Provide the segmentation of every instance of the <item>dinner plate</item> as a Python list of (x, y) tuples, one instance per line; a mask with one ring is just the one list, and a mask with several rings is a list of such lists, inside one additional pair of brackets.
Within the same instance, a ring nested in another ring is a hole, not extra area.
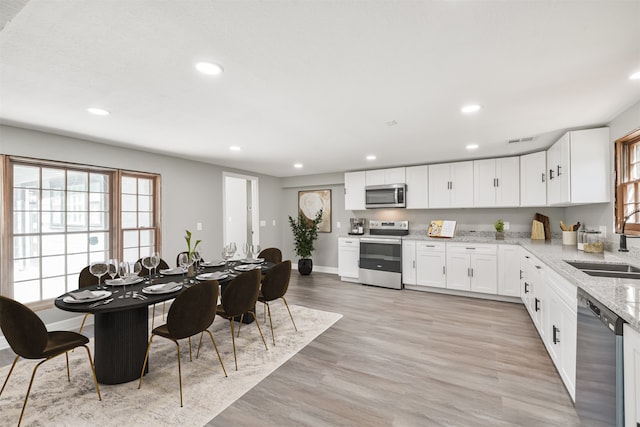
[(109, 279), (105, 280), (105, 284), (111, 286), (123, 286), (135, 284), (140, 282), (144, 280), (142, 277), (137, 277), (133, 278), (129, 278), (125, 279), (120, 278), (116, 279)]
[(182, 288), (182, 284), (176, 283), (175, 284), (176, 286), (172, 288), (168, 289), (161, 289), (167, 284), (161, 284), (151, 285), (146, 287), (142, 289), (142, 292), (146, 294), (160, 294), (171, 293), (179, 290)]
[(201, 281), (212, 280), (220, 280), (224, 279), (228, 277), (228, 274), (223, 273), (219, 272), (214, 272), (212, 273), (207, 273), (201, 274), (196, 276), (196, 279)]
[(246, 264), (244, 265), (240, 265), (235, 267), (234, 269), (238, 271), (244, 271), (242, 272), (250, 271), (255, 269), (259, 269), (262, 268), (258, 265), (252, 264)]
[(92, 291), (95, 296), (96, 297), (84, 299), (76, 299), (69, 295), (68, 295), (63, 298), (63, 302), (71, 304), (76, 304), (92, 302), (104, 299), (112, 295), (112, 292), (103, 290), (95, 290), (97, 291)]
[(176, 268), (167, 269), (163, 269), (159, 270), (160, 273), (164, 275), (180, 275), (186, 272), (187, 271), (180, 267), (176, 267)]
[(259, 264), (264, 262), (264, 258), (253, 258), (255, 259), (243, 258), (245, 259), (241, 259), (240, 262), (246, 264)]
[(200, 265), (204, 267), (217, 267), (226, 265), (224, 260), (213, 260), (215, 261), (205, 262), (201, 262)]

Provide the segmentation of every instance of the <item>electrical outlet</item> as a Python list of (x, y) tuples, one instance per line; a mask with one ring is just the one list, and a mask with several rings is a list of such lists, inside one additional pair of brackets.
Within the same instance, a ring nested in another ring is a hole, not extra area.
[(504, 224), (504, 229), (505, 231), (510, 229), (510, 222), (505, 221)]
[(260, 220), (259, 223), (260, 227), (266, 227), (266, 221), (264, 220)]
[(603, 238), (606, 238), (607, 236), (607, 228), (608, 227), (600, 225), (602, 226), (599, 226), (599, 231), (600, 231)]
[(202, 231), (203, 227), (201, 222), (198, 222), (196, 225), (196, 230), (198, 231)]
[(275, 228), (276, 224), (276, 220), (274, 220), (276, 219), (272, 220), (272, 226), (274, 226)]
[(341, 222), (339, 221), (337, 221), (336, 226), (337, 228), (341, 228)]

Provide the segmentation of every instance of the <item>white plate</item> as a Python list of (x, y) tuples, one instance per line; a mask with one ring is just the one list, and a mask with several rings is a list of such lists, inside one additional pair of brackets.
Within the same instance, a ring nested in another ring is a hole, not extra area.
[(120, 278), (116, 279), (109, 279), (105, 280), (105, 284), (111, 286), (123, 286), (135, 284), (140, 282), (144, 280), (144, 279), (140, 277), (136, 277), (134, 278), (130, 278), (124, 279)]
[(180, 275), (186, 272), (187, 271), (180, 267), (175, 267), (177, 268), (165, 269), (159, 270), (160, 273), (164, 275)]
[(250, 271), (256, 269), (260, 269), (262, 268), (258, 265), (252, 264), (247, 264), (245, 265), (240, 265), (235, 267), (234, 269), (237, 271), (244, 271), (242, 272)]
[(161, 290), (163, 289), (161, 288), (167, 284), (157, 284), (155, 285), (151, 285), (142, 289), (142, 292), (146, 294), (160, 294), (171, 293), (179, 290), (183, 287), (182, 286), (181, 284), (175, 284), (177, 285), (173, 288), (165, 290)]
[(246, 264), (259, 264), (264, 262), (264, 258), (258, 258), (252, 259), (244, 258), (246, 259), (241, 259), (240, 262)]
[(92, 302), (104, 299), (112, 295), (112, 292), (108, 291), (100, 290), (95, 290), (97, 291), (92, 291), (96, 297), (92, 298), (78, 300), (68, 295), (63, 298), (63, 302), (71, 304), (85, 303)]
[(200, 265), (204, 267), (217, 267), (226, 265), (224, 260), (213, 260), (215, 261), (205, 262), (201, 262)]
[(215, 272), (211, 273), (206, 273), (196, 276), (196, 279), (201, 281), (214, 280), (220, 280), (224, 279), (228, 277), (228, 274), (226, 274), (218, 272)]

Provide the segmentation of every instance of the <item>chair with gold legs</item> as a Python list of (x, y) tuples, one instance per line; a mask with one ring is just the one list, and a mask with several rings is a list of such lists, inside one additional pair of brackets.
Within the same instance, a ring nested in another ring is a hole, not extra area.
[(97, 393), (101, 402), (101, 397), (90, 351), (87, 345), (90, 339), (78, 333), (67, 331), (58, 331), (48, 332), (43, 322), (32, 310), (20, 303), (7, 297), (0, 296), (0, 329), (16, 356), (0, 391), (0, 396), (5, 388), (18, 359), (22, 357), (26, 359), (44, 359), (34, 367), (25, 398), (18, 423), (20, 425), (24, 414), (37, 369), (45, 362), (64, 353), (66, 357), (67, 377), (69, 382), (70, 379), (68, 352), (78, 347), (82, 347), (86, 349)]
[(265, 305), (265, 322), (266, 320), (266, 313), (268, 313), (272, 336), (273, 343), (275, 346), (275, 340), (269, 302), (279, 299), (282, 299), (288, 311), (295, 330), (298, 331), (286, 300), (284, 296), (287, 292), (291, 274), (291, 261), (287, 260), (276, 265), (268, 272), (262, 280), (262, 285), (258, 300)]
[[(146, 267), (145, 267), (143, 261), (144, 257), (137, 260), (142, 267), (142, 269), (138, 276), (142, 277), (147, 276), (151, 274), (150, 270)], [(169, 269), (169, 266), (165, 260), (161, 259), (160, 260), (159, 264), (155, 270), (156, 272), (165, 269)], [(152, 310), (152, 322), (151, 329), (155, 328), (154, 327), (155, 317), (155, 310), (156, 304), (154, 304)], [(162, 319), (165, 320), (165, 312), (166, 302), (162, 302)]]
[[(102, 276), (100, 282), (98, 282), (98, 278), (92, 274), (89, 270), (90, 266), (86, 266), (88, 267), (83, 268), (79, 275), (78, 282), (79, 289), (82, 288), (92, 286), (100, 284), (98, 283), (104, 284), (107, 277), (107, 275)], [(77, 333), (82, 333), (83, 328), (88, 317), (90, 313), (85, 313), (80, 327)]]
[(262, 258), (267, 262), (271, 262), (275, 264), (279, 264), (282, 260), (282, 253), (280, 249), (271, 247), (272, 248), (267, 248), (263, 250), (258, 254), (257, 258)]
[[(190, 287), (177, 296), (170, 308), (167, 317), (167, 323), (153, 329), (148, 345), (139, 382), (138, 389), (140, 389), (146, 366), (152, 341), (155, 336), (161, 336), (174, 342), (177, 347), (179, 380), (180, 398), (180, 406), (183, 406), (180, 347), (178, 340), (188, 338), (190, 344), (190, 337), (199, 333), (208, 332), (226, 378), (227, 374), (212, 333), (208, 329), (215, 319), (219, 285), (217, 281), (206, 281)], [(191, 345), (189, 345), (190, 357), (191, 359)]]
[(230, 321), (232, 339), (236, 371), (238, 371), (234, 329), (234, 318), (240, 316), (240, 324), (242, 323), (245, 312), (252, 315), (258, 329), (266, 350), (268, 349), (255, 312), (255, 305), (258, 299), (261, 275), (261, 271), (256, 269), (239, 275), (228, 284), (222, 295), (222, 304), (218, 305), (217, 312), (218, 315)]

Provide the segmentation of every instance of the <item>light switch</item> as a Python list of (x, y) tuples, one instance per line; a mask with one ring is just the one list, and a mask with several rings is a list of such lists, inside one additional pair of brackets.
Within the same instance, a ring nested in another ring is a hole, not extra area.
[(274, 220), (276, 219), (272, 220), (272, 226), (274, 226), (275, 228), (276, 224), (276, 220)]
[(509, 230), (510, 226), (510, 222), (505, 221), (504, 224), (504, 230)]
[(266, 221), (264, 220), (260, 220), (259, 225), (260, 223), (260, 227), (266, 227)]
[(341, 228), (341, 222), (339, 221), (337, 221), (336, 226), (337, 228)]
[(202, 231), (203, 227), (201, 222), (198, 222), (196, 225), (196, 230), (198, 231)]

